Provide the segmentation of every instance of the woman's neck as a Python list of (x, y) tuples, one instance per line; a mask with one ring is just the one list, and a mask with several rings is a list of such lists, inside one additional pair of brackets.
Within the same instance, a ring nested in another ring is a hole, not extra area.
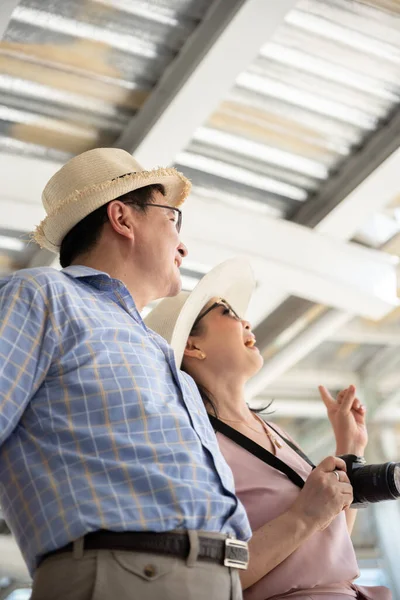
[(252, 422), (255, 418), (245, 402), (244, 388), (245, 382), (240, 382), (232, 380), (213, 378), (212, 380), (203, 383), (203, 386), (211, 396), (211, 399), (216, 406), (218, 416), (221, 420), (243, 422)]

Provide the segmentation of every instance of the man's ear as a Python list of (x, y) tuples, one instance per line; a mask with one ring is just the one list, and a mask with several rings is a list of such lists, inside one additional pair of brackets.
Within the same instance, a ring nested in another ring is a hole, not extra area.
[(135, 226), (135, 214), (131, 207), (124, 203), (118, 200), (116, 200), (109, 203), (107, 207), (107, 212), (109, 223), (113, 230), (123, 236), (128, 238), (133, 239)]
[(204, 360), (206, 357), (205, 353), (194, 343), (193, 338), (189, 337), (184, 351), (184, 357), (197, 359), (198, 360)]

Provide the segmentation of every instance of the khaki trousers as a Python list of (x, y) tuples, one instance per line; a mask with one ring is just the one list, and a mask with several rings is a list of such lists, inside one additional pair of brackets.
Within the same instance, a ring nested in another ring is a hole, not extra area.
[[(197, 561), (198, 536), (196, 531), (189, 532), (191, 548), (188, 558), (184, 560), (169, 556), (117, 550), (91, 550), (83, 552), (83, 539), (75, 541), (73, 553), (60, 554), (50, 557), (41, 564), (35, 573), (31, 600), (242, 600), (242, 593), (238, 571), (211, 562)], [(225, 537), (218, 534), (213, 534), (218, 537)]]

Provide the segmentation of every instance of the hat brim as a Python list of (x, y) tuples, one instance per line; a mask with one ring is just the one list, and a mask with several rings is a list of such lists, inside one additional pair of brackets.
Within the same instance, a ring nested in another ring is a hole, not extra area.
[(149, 185), (159, 184), (164, 186), (166, 204), (178, 207), (183, 203), (189, 194), (191, 189), (190, 181), (182, 174), (173, 168), (160, 168), (155, 170), (131, 173), (105, 182), (87, 187), (74, 193), (62, 201), (54, 212), (43, 220), (33, 233), (33, 238), (40, 246), (58, 254), (63, 239), (68, 232), (79, 222), (92, 212), (111, 201), (127, 193)]
[[(174, 351), (176, 363), (179, 369), (181, 365), (187, 341), (195, 321), (206, 304), (212, 299), (218, 297), (225, 299), (239, 315), (244, 317), (247, 311), (250, 300), (255, 287), (255, 280), (253, 271), (248, 261), (243, 258), (232, 258), (218, 265), (206, 274), (200, 281), (189, 295), (182, 308), (175, 324), (171, 338), (170, 343)], [(154, 317), (163, 310), (162, 302), (154, 308)], [(145, 323), (151, 328), (151, 312)]]

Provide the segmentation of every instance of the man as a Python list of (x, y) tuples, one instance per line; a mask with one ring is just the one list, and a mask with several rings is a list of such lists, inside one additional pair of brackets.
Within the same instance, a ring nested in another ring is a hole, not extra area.
[(179, 267), (187, 252), (179, 237), (181, 218), (179, 206), (189, 194), (190, 183), (174, 169), (143, 170), (129, 154), (119, 149), (94, 149), (70, 160), (48, 183), (42, 196), (47, 215), (34, 234), (41, 246), (60, 253), (61, 271), (49, 268), (23, 269), (0, 283), (0, 504), (34, 578), (32, 600), (140, 599), (241, 598), (237, 567), (245, 567), (247, 556), (246, 544), (234, 541), (250, 537), (249, 524), (243, 508), (234, 495), (232, 474), (223, 460), (194, 382), (176, 368), (172, 349), (157, 335), (146, 328), (139, 311), (152, 300), (180, 292)]

